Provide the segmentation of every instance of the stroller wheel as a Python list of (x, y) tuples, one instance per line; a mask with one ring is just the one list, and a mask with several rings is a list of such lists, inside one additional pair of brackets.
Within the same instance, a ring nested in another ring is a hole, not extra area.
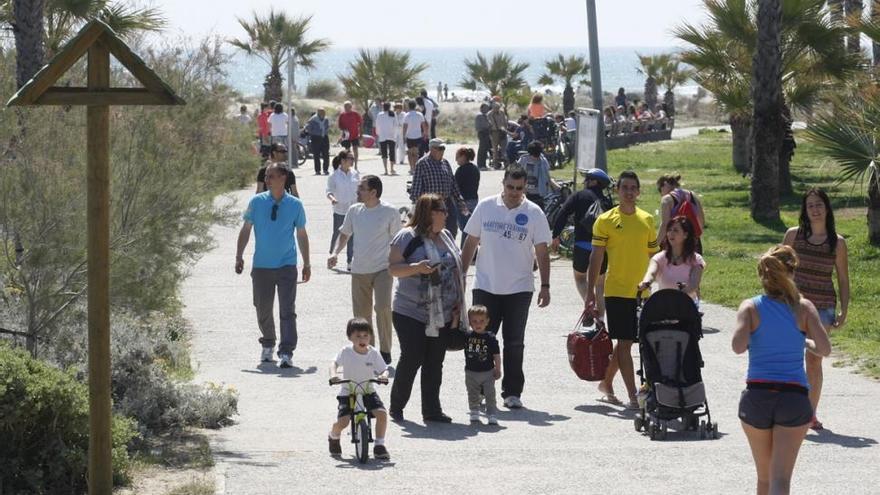
[(667, 421), (663, 421), (661, 425), (661, 432), (662, 434), (661, 438), (665, 440), (667, 438), (668, 434), (668, 423)]
[(636, 432), (641, 432), (642, 429), (644, 425), (644, 423), (641, 417), (637, 416), (634, 419), (634, 427)]
[(700, 421), (699, 427), (699, 431), (700, 439), (706, 439), (707, 435), (707, 426), (705, 421)]
[(656, 440), (658, 435), (658, 431), (655, 422), (650, 422), (647, 428), (649, 437), (652, 441)]
[(718, 429), (718, 425), (719, 424), (716, 423), (712, 424), (711, 433), (711, 438), (713, 439), (717, 439), (719, 438)]

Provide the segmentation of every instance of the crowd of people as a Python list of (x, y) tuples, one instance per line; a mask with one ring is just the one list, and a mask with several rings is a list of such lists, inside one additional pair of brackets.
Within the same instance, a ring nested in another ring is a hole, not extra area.
[(646, 102), (630, 101), (625, 93), (624, 87), (619, 89), (613, 104), (605, 108), (603, 112), (603, 119), (606, 136), (610, 137), (625, 134), (641, 133), (671, 129), (673, 119), (669, 117), (665, 103), (658, 103), (651, 109)]
[[(484, 401), (489, 424), (498, 424), (494, 382), (501, 379), (500, 395), (506, 408), (521, 409), (525, 390), (524, 343), (531, 304), (544, 307), (550, 303), (550, 252), (556, 249), (570, 217), (574, 226), (572, 265), (575, 284), (587, 312), (605, 320), (614, 345), (610, 364), (598, 388), (601, 402), (629, 409), (639, 409), (631, 348), (639, 339), (637, 294), (653, 287), (685, 291), (699, 308), (700, 285), (708, 265), (702, 255), (706, 213), (697, 193), (683, 188), (680, 175), (664, 174), (655, 183), (661, 196), (658, 219), (638, 206), (642, 182), (635, 171), (623, 171), (615, 181), (603, 170), (593, 169), (584, 174), (584, 188), (567, 198), (553, 226), (543, 211), (543, 199), (555, 186), (538, 140), (528, 144), (526, 153), (504, 171), (500, 193), (480, 199), (478, 192), (488, 139), (495, 154), (507, 130), (498, 129), (507, 120), (496, 101), (484, 106), (475, 121), (480, 151), (461, 146), (454, 155), (455, 170), (445, 157), (446, 143), (432, 135), (432, 108), (425, 93), (404, 103), (379, 102), (380, 111), (373, 118), (386, 174), (393, 174), (400, 139), (404, 141), (413, 175), (410, 199), (415, 207), (404, 226), (396, 207), (382, 200), (383, 183), (379, 175), (359, 175), (357, 153), (363, 121), (347, 102), (337, 120), (343, 148), (333, 159), (325, 193), (333, 213), (333, 230), (327, 267), (337, 269), (339, 254), (346, 248), (346, 271), (351, 273), (352, 318), (346, 330), (350, 342), (330, 366), (332, 379), (394, 378), (387, 409), (372, 387), (363, 403), (377, 417), (376, 457), (389, 458), (384, 439), (388, 418), (401, 422), (420, 371), (421, 417), (428, 422), (452, 422), (441, 405), (442, 364), (448, 350), (465, 352), (469, 419), (478, 423)], [(830, 352), (828, 332), (845, 324), (850, 296), (846, 240), (836, 232), (830, 197), (815, 187), (804, 194), (798, 224), (757, 262), (762, 294), (742, 301), (731, 346), (736, 353), (750, 353), (747, 383), (739, 404), (739, 416), (755, 457), (759, 493), (787, 490), (800, 444), (809, 428), (824, 428), (816, 415), (822, 390), (822, 358)], [(295, 303), (298, 277), (305, 283), (312, 277), (306, 219), (292, 170), (287, 165), (286, 132), (296, 132), (295, 115), (276, 103), (266, 115), (265, 165), (258, 172), (256, 193), (244, 211), (234, 270), (244, 272), (243, 253), (253, 231), (256, 241), (251, 274), (263, 362), (273, 361), (277, 352), (280, 367), (292, 367), (297, 338)], [(304, 124), (314, 149), (327, 154), (329, 121), (321, 108)], [(340, 454), (340, 435), (348, 420), (348, 388), (342, 387), (337, 419), (329, 433), (329, 452)], [(526, 122), (546, 115), (540, 97), (527, 107)], [(276, 338), (273, 308), (276, 292), (280, 307), (280, 339)], [(470, 309), (465, 294), (467, 273), (475, 266)], [(392, 333), (396, 333), (400, 351), (396, 366), (392, 366)], [(612, 384), (619, 373), (627, 393), (619, 399)], [(326, 174), (330, 166), (315, 159), (315, 174)]]

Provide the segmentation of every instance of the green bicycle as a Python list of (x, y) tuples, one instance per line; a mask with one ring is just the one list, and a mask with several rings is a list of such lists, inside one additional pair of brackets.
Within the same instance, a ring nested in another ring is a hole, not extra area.
[(371, 383), (386, 385), (388, 384), (388, 380), (372, 379), (361, 382), (354, 382), (348, 379), (332, 380), (328, 381), (331, 386), (343, 384), (349, 384), (350, 427), (352, 439), (351, 442), (355, 447), (355, 454), (360, 463), (363, 464), (367, 462), (369, 458), (369, 444), (373, 442), (371, 420), (374, 416), (364, 408), (362, 397), (366, 394), (371, 393), (366, 387)]

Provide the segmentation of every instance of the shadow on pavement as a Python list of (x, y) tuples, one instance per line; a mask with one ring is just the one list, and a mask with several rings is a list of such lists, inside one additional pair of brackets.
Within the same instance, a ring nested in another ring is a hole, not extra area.
[(877, 444), (876, 440), (871, 438), (856, 436), (849, 436), (835, 433), (827, 428), (812, 434), (808, 434), (804, 439), (808, 441), (819, 444), (833, 444), (848, 448), (862, 448), (871, 447)]
[(290, 368), (280, 368), (274, 363), (261, 363), (254, 369), (241, 369), (243, 373), (259, 374), (264, 375), (277, 375), (280, 377), (289, 378), (293, 378), (305, 375), (313, 374), (317, 371), (317, 367), (313, 366), (306, 369), (302, 369), (297, 366)]
[(702, 326), (702, 332), (704, 335), (707, 334), (716, 334), (722, 332), (718, 328), (706, 326)]
[(379, 471), (388, 468), (392, 468), (396, 465), (393, 461), (387, 460), (379, 460), (370, 458), (367, 463), (360, 463), (356, 457), (346, 458), (341, 458), (337, 457), (336, 460), (341, 461), (334, 467), (342, 469), (357, 469), (367, 471)]
[(449, 441), (454, 441), (463, 440), (477, 435), (481, 430), (480, 425), (475, 425), (455, 423), (430, 423), (426, 425), (405, 420), (397, 423), (405, 438), (422, 438)]
[(619, 419), (628, 420), (633, 420), (638, 412), (637, 410), (620, 409), (603, 404), (592, 404), (590, 405), (581, 405), (574, 408), (577, 411), (590, 414), (599, 414)]
[(543, 411), (535, 410), (523, 407), (524, 408), (508, 410), (499, 409), (498, 417), (499, 421), (524, 421), (533, 426), (551, 426), (555, 422), (565, 421), (571, 419), (569, 416), (548, 413)]
[(213, 452), (214, 457), (222, 460), (231, 464), (244, 465), (258, 467), (277, 467), (279, 463), (254, 461), (250, 455), (244, 453), (222, 450)]

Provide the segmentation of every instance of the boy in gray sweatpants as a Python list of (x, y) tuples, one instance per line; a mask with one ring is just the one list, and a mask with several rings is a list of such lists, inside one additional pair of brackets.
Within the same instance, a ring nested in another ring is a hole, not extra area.
[(470, 415), (470, 421), (474, 423), (479, 422), (479, 408), (482, 394), (486, 399), (486, 412), (488, 416), (488, 424), (497, 425), (497, 408), (495, 388), (495, 381), (501, 378), (501, 363), (500, 348), (497, 340), (493, 333), (485, 331), (489, 322), (487, 307), (480, 305), (469, 307), (468, 314), (469, 325), (472, 330), (468, 332), (465, 348), (465, 379), (468, 396)]

